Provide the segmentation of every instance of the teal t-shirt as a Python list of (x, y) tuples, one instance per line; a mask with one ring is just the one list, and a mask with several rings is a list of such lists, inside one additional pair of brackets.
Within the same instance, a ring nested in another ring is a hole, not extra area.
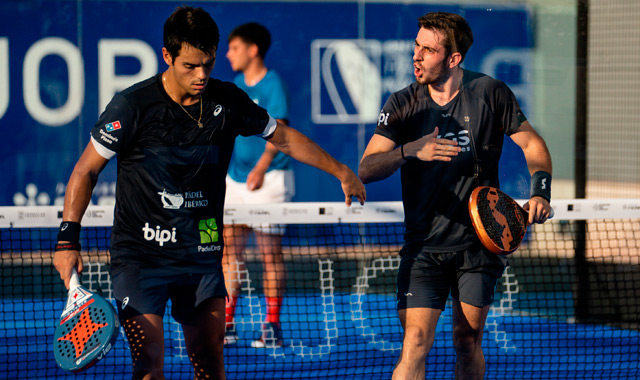
[[(245, 83), (244, 74), (240, 74), (235, 77), (234, 82), (239, 88), (246, 92), (255, 103), (266, 110), (275, 119), (289, 119), (288, 99), (285, 87), (281, 79), (277, 73), (270, 69), (263, 79), (254, 86), (249, 86)], [(234, 181), (243, 183), (246, 182), (248, 174), (254, 167), (265, 150), (266, 141), (258, 136), (238, 136), (236, 139), (233, 153), (228, 172), (229, 175)], [(290, 157), (279, 151), (274, 158), (268, 170), (287, 170), (291, 168)]]

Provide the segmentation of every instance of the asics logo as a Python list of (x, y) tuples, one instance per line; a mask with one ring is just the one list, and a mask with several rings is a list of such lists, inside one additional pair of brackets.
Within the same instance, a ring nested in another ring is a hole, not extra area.
[(409, 297), (409, 296), (413, 296), (413, 294), (409, 292), (410, 293), (404, 293), (404, 296)]
[(64, 223), (61, 228), (60, 230), (63, 231), (67, 229), (68, 225), (68, 223)]
[(123, 300), (121, 308), (123, 310), (125, 309), (129, 301), (129, 297), (125, 297)]

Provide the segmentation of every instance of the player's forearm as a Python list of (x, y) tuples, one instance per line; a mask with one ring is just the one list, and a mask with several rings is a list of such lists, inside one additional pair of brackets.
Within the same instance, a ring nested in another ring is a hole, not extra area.
[(531, 175), (538, 171), (544, 171), (552, 175), (552, 163), (550, 154), (544, 141), (540, 138), (533, 141), (526, 146), (523, 150), (529, 171)]
[(391, 151), (368, 155), (361, 160), (359, 167), (358, 174), (361, 180), (365, 184), (381, 180), (390, 176), (398, 170), (406, 161), (402, 156), (400, 149), (398, 148)]
[(63, 220), (68, 221), (81, 222), (82, 218), (91, 199), (93, 189), (97, 181), (97, 174), (93, 174), (89, 172), (85, 172), (76, 169), (72, 174), (68, 183), (65, 196), (63, 215)]

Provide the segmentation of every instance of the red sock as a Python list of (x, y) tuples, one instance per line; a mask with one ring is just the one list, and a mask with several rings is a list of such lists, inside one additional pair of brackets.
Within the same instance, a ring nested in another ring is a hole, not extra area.
[(267, 309), (267, 313), (266, 322), (271, 323), (280, 323), (280, 310), (282, 305), (283, 299), (282, 297), (266, 297)]
[(230, 326), (234, 324), (233, 323), (235, 312), (237, 302), (237, 298), (232, 296), (228, 296), (226, 300), (225, 313), (225, 318), (226, 326)]

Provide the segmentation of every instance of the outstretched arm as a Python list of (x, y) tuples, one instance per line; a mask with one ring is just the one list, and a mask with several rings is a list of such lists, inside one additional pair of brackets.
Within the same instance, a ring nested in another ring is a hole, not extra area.
[[(80, 222), (91, 199), (91, 195), (99, 174), (104, 168), (108, 162), (108, 160), (99, 155), (90, 141), (76, 165), (70, 177), (67, 187), (65, 197), (63, 213), (63, 221)], [(79, 251), (70, 250), (55, 252), (53, 263), (65, 285), (68, 289), (72, 268), (76, 268), (79, 273), (83, 268), (82, 260)], [(61, 241), (58, 243), (67, 243)]]
[[(547, 147), (545, 142), (542, 138), (532, 127), (527, 120), (521, 125), (517, 131), (510, 136), (515, 143), (522, 149), (525, 157), (530, 174), (533, 175), (537, 172), (545, 172), (552, 175), (552, 161)], [(524, 208), (529, 211), (529, 223), (543, 223), (550, 216), (551, 210), (548, 200), (538, 196), (532, 196)]]
[(439, 130), (437, 126), (432, 133), (412, 142), (405, 144), (399, 148), (395, 148), (395, 142), (390, 139), (378, 134), (374, 134), (364, 152), (359, 168), (359, 175), (364, 184), (384, 179), (390, 176), (410, 159), (417, 159), (423, 161), (451, 161), (452, 157), (457, 156), (461, 149), (456, 141), (445, 139), (437, 138)]
[[(257, 163), (249, 173), (247, 177), (246, 184), (247, 188), (252, 192), (261, 188), (264, 182), (264, 177), (277, 153), (278, 153), (278, 149), (271, 143), (267, 141), (264, 150)], [(287, 125), (286, 121), (282, 119), (277, 119), (278, 122), (284, 125)]]
[(345, 201), (348, 207), (352, 201), (352, 197), (356, 197), (362, 205), (367, 198), (364, 186), (355, 174), (345, 165), (336, 160), (305, 135), (292, 128), (286, 126), (278, 121), (278, 126), (269, 140), (273, 145), (286, 154), (299, 161), (325, 171), (340, 180), (343, 191), (345, 195)]

